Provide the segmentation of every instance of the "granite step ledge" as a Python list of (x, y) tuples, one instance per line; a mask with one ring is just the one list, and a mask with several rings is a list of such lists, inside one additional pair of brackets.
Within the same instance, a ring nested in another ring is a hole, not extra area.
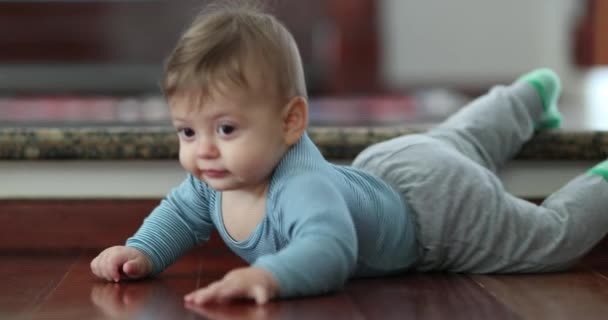
[[(161, 160), (178, 159), (178, 141), (174, 130), (169, 127), (140, 127), (119, 127), (59, 128), (0, 128), (0, 160)], [(600, 161), (608, 158), (608, 132), (600, 131), (574, 131), (552, 130), (537, 133), (522, 149), (515, 159), (522, 160), (579, 160)], [(351, 160), (368, 145), (402, 135), (423, 132), (424, 129), (405, 127), (324, 127), (316, 126), (308, 129), (310, 137), (318, 146), (326, 158), (334, 160)]]

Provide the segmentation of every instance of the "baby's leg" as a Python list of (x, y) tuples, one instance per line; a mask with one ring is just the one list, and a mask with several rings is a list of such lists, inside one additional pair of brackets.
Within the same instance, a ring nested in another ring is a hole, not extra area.
[[(606, 235), (608, 231), (608, 182), (600, 176), (594, 174), (586, 173), (576, 178), (550, 196), (539, 206), (523, 206), (510, 218), (506, 218), (505, 228), (506, 240), (495, 252), (508, 256), (519, 257), (520, 263), (516, 261), (510, 265), (497, 265), (498, 269), (473, 269), (472, 272), (537, 272), (562, 270), (574, 264)], [(512, 202), (521, 201), (512, 198)]]
[[(493, 221), (494, 226), (486, 224), (485, 237), (479, 237), (479, 253), (470, 251), (461, 255), (477, 258), (476, 263), (472, 264), (458, 255), (451, 255), (452, 263), (449, 269), (453, 271), (479, 273), (511, 273), (560, 271), (572, 266), (608, 233), (608, 183), (605, 178), (590, 171), (577, 177), (550, 196), (540, 206), (515, 197), (505, 192), (501, 194), (497, 190), (495, 201), (488, 201), (488, 218), (479, 219), (481, 224)], [(485, 251), (485, 256), (480, 253)]]
[(417, 227), (417, 237), (420, 248), (420, 259), (417, 269), (423, 271), (440, 270), (477, 273), (556, 271), (571, 266), (603, 237), (608, 229), (608, 162), (575, 179), (550, 197), (540, 206), (516, 197), (506, 192), (496, 175), (453, 148), (446, 148), (444, 142), (424, 135), (407, 135), (372, 146), (360, 154), (354, 162), (354, 166), (373, 173), (385, 181), (401, 194), (409, 208)]
[(500, 86), (495, 87), (487, 94), (478, 98), (435, 128), (429, 131), (428, 135), (443, 141), (452, 146), (466, 156), (485, 167), (494, 172), (517, 153), (523, 144), (531, 138), (535, 129), (554, 128), (559, 126), (561, 118), (556, 106), (560, 91), (560, 81), (556, 74), (547, 69), (539, 69), (524, 76), (508, 87)]
[[(578, 177), (549, 197), (539, 206), (505, 193), (489, 204), (500, 204), (495, 208), (488, 207), (488, 217), (480, 219), (479, 224), (485, 225), (485, 235), (476, 237), (479, 242), (475, 244), (469, 236), (462, 235), (455, 238), (468, 240), (475, 249), (460, 247), (456, 244), (452, 253), (447, 255), (449, 263), (446, 267), (449, 271), (480, 273), (522, 273), (560, 271), (572, 266), (607, 234), (608, 228), (608, 183), (598, 176), (585, 174)], [(485, 224), (492, 221), (497, 225)], [(457, 221), (454, 226), (463, 225)]]
[(508, 265), (498, 259), (493, 261), (492, 257), (467, 271), (476, 272), (537, 272), (562, 270), (572, 265), (602, 239), (608, 232), (608, 161), (604, 161), (571, 181), (559, 190), (551, 195), (539, 206), (526, 202), (506, 194), (503, 200), (513, 211), (504, 216), (500, 224), (504, 236), (495, 249), (496, 257), (508, 257), (513, 260)]

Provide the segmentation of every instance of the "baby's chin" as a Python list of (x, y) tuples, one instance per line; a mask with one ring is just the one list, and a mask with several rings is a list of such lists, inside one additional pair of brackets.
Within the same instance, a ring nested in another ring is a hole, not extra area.
[(216, 191), (221, 192), (238, 190), (240, 187), (228, 181), (217, 181), (217, 179), (210, 179), (206, 178), (203, 176), (199, 176), (198, 179)]

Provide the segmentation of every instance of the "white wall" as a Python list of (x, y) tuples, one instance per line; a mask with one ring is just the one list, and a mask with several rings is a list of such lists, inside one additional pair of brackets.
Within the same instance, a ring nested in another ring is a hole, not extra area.
[(382, 74), (387, 85), (393, 88), (429, 84), (438, 84), (450, 86), (485, 85), (499, 81), (511, 80), (531, 69), (542, 66), (553, 68), (561, 75), (566, 93), (570, 90), (577, 91), (583, 74), (573, 66), (571, 56), (571, 36), (575, 18), (580, 11), (579, 0), (459, 0), (455, 1), (435, 0), (381, 0), (379, 13), (383, 57)]
[[(163, 197), (174, 187), (183, 181), (186, 174), (177, 161), (170, 160), (162, 161), (86, 161), (0, 161), (0, 199), (94, 199), (98, 198), (119, 199), (158, 199)], [(574, 177), (583, 173), (596, 163), (595, 161), (512, 161), (499, 174), (507, 191), (517, 196), (528, 198), (543, 198), (554, 192)]]

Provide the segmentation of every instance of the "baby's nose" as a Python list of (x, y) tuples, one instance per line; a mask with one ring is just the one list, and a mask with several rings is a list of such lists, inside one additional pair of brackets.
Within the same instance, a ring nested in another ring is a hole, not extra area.
[(219, 155), (219, 151), (215, 143), (210, 139), (201, 139), (198, 146), (197, 152), (197, 156), (201, 158), (214, 158), (218, 156)]

